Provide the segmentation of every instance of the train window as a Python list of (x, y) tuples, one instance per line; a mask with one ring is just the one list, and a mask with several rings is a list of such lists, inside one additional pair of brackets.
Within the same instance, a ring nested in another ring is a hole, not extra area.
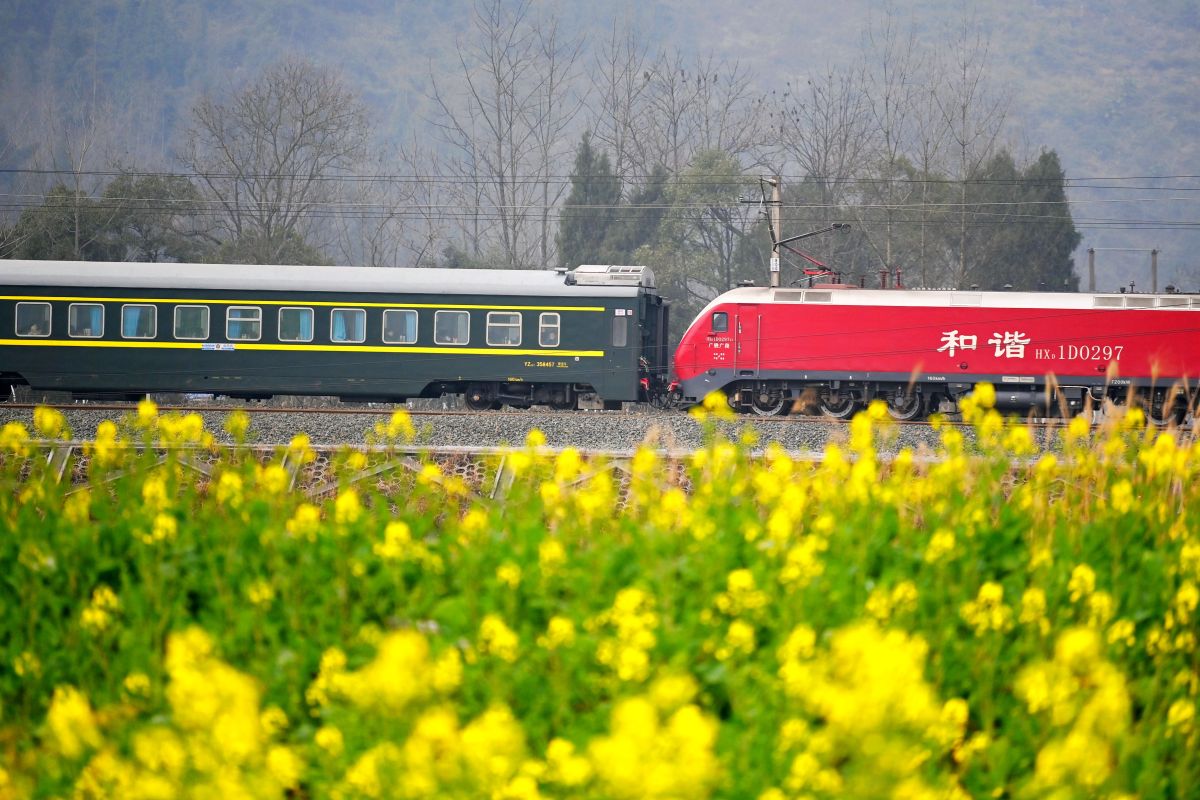
[(418, 314), (415, 310), (388, 309), (383, 312), (383, 342), (389, 344), (411, 344), (417, 341)]
[(468, 311), (448, 311), (440, 310), (435, 312), (434, 327), (435, 327), (434, 336), (435, 344), (444, 345), (464, 345), (469, 344), (470, 316)]
[(122, 306), (121, 313), (121, 337), (128, 339), (151, 339), (156, 337), (156, 307), (148, 304), (127, 304)]
[(557, 347), (560, 343), (560, 315), (556, 312), (545, 312), (540, 315), (539, 320), (539, 345), (542, 347)]
[(612, 345), (615, 347), (623, 347), (627, 345), (628, 339), (628, 326), (627, 321), (629, 317), (623, 315), (613, 317), (612, 338)]
[(488, 312), (487, 319), (486, 341), (489, 346), (517, 346), (521, 344), (522, 336), (521, 325), (522, 321), (520, 312)]
[(196, 305), (176, 305), (174, 312), (174, 338), (184, 340), (207, 340), (209, 336), (209, 328), (210, 312), (208, 306)]
[(728, 331), (728, 312), (719, 311), (712, 314), (712, 333), (723, 333)]
[(311, 342), (313, 338), (314, 318), (314, 312), (312, 308), (298, 307), (281, 307), (279, 311), (278, 328), (278, 337), (280, 342)]
[(104, 306), (97, 303), (74, 303), (69, 306), (68, 321), (68, 335), (77, 338), (98, 338), (103, 335), (104, 325)]
[(51, 330), (51, 308), (50, 303), (42, 302), (18, 302), (16, 308), (15, 330), (17, 335), (21, 337), (49, 337)]
[(262, 310), (258, 307), (242, 306), (230, 306), (226, 313), (226, 338), (232, 341), (257, 341), (261, 339)]
[(331, 341), (338, 343), (360, 343), (365, 341), (365, 334), (366, 312), (362, 309), (333, 309), (331, 316)]

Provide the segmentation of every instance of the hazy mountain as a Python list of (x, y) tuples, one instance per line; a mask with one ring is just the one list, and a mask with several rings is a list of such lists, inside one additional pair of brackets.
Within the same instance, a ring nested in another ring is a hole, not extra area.
[[(228, 3), (211, 0), (9, 0), (0, 3), (0, 109), (0, 168), (28, 167), (39, 142), (50, 141), (96, 102), (104, 119), (93, 147), (126, 164), (158, 168), (173, 166), (173, 149), (188, 124), (191, 105), (202, 92), (220, 93), (256, 74), (265, 65), (292, 53), (340, 67), (373, 109), (379, 136), (396, 142), (415, 134), (429, 138), (429, 75), (457, 69), (454, 42), (469, 28), (470, 0), (423, 2), (280, 0)], [(1076, 268), (1085, 273), (1087, 246), (1139, 248), (1138, 252), (1099, 252), (1102, 286), (1133, 280), (1148, 286), (1148, 248), (1160, 247), (1160, 283), (1183, 280), (1189, 288), (1200, 288), (1200, 179), (1168, 180), (1171, 176), (1200, 176), (1200, 5), (1191, 0), (1116, 0), (1007, 2), (981, 0), (968, 9), (990, 39), (991, 79), (1011, 90), (1014, 146), (1020, 155), (1054, 147), (1072, 180), (1073, 213), (1084, 238)], [(883, 11), (880, 2), (852, 0), (832, 5), (808, 0), (745, 0), (735, 5), (676, 0), (601, 3), (565, 0), (535, 4), (535, 12), (555, 12), (565, 26), (595, 42), (616, 19), (632, 21), (653, 46), (738, 59), (753, 69), (763, 91), (849, 61), (861, 52), (863, 24)], [(895, 12), (929, 44), (940, 43), (965, 12), (956, 0), (928, 0)]]

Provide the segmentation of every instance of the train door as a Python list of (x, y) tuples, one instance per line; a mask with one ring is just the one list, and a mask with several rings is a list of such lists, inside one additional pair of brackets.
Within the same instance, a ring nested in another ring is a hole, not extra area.
[(736, 306), (734, 361), (735, 372), (738, 377), (757, 375), (760, 364), (761, 332), (759, 308), (756, 303)]

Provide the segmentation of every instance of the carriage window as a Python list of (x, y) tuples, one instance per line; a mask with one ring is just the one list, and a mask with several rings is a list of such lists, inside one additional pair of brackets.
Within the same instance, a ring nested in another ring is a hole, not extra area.
[(467, 345), (469, 340), (470, 317), (467, 311), (436, 311), (434, 323), (435, 329), (434, 336), (435, 344), (446, 345)]
[(411, 344), (417, 341), (417, 327), (418, 321), (417, 312), (413, 310), (387, 309), (383, 315), (383, 324), (384, 328), (383, 341), (388, 344)]
[(237, 306), (230, 306), (226, 313), (226, 338), (233, 341), (258, 341), (261, 337), (262, 312), (260, 307)]
[(313, 330), (314, 312), (312, 308), (290, 307), (282, 307), (279, 312), (278, 327), (278, 337), (280, 342), (310, 342), (313, 338)]
[(628, 328), (627, 321), (629, 318), (625, 316), (613, 316), (612, 341), (613, 347), (623, 347), (627, 345), (628, 337)]
[(714, 312), (712, 315), (712, 333), (722, 333), (728, 331), (728, 312)]
[(487, 321), (486, 341), (489, 346), (516, 346), (521, 344), (522, 337), (521, 324), (521, 314), (517, 312), (488, 312)]
[(72, 337), (85, 338), (97, 338), (103, 336), (104, 320), (104, 308), (101, 304), (83, 303), (76, 303), (69, 306), (68, 323), (68, 335)]
[(365, 339), (365, 332), (366, 312), (362, 309), (333, 309), (331, 316), (331, 341), (338, 343), (362, 343)]
[(50, 335), (51, 307), (49, 303), (41, 302), (18, 302), (16, 308), (15, 330), (17, 335), (23, 337), (46, 337)]
[(174, 335), (176, 339), (197, 340), (206, 340), (209, 336), (209, 326), (210, 312), (208, 306), (192, 305), (176, 305), (174, 312)]
[(131, 304), (122, 306), (121, 317), (121, 337), (129, 339), (153, 339), (156, 335), (156, 307), (151, 305)]
[(547, 312), (541, 314), (539, 318), (539, 345), (543, 347), (557, 347), (560, 342), (560, 315), (555, 312)]

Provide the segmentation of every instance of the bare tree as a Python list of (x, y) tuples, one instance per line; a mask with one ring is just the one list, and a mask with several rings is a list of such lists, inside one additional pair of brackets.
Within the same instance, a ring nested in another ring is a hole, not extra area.
[(643, 110), (636, 118), (641, 121), (634, 138), (637, 155), (637, 167), (644, 174), (649, 174), (655, 164), (661, 164), (667, 167), (672, 175), (680, 175), (689, 162), (696, 148), (693, 137), (693, 106), (695, 102), (697, 85), (694, 74), (689, 78), (688, 63), (677, 49), (674, 53), (661, 53), (650, 70)]
[(873, 130), (872, 148), (878, 180), (871, 195), (883, 204), (884, 230), (884, 247), (882, 255), (885, 266), (890, 267), (895, 264), (893, 251), (894, 229), (898, 211), (909, 199), (913, 190), (912, 184), (902, 178), (901, 160), (911, 137), (915, 102), (919, 89), (916, 82), (922, 65), (916, 46), (915, 30), (911, 27), (906, 31), (900, 31), (893, 9), (887, 8), (882, 20), (869, 22), (864, 35), (867, 58), (865, 97)]
[(336, 179), (353, 172), (365, 155), (370, 129), (366, 108), (335, 71), (303, 60), (288, 60), (268, 68), (254, 83), (234, 93), (226, 105), (206, 96), (193, 109), (194, 126), (189, 130), (181, 162), (197, 175), (219, 215), (219, 225), (235, 259), (255, 263), (277, 263), (314, 257), (306, 240), (313, 230), (315, 213), (336, 195)]
[[(870, 115), (864, 94), (862, 70), (857, 67), (838, 71), (831, 67), (824, 75), (806, 81), (796, 95), (789, 81), (789, 89), (776, 101), (772, 114), (784, 159), (797, 166), (816, 190), (823, 223), (831, 222), (839, 205), (844, 201), (849, 182), (863, 169), (867, 158), (870, 133)], [(835, 245), (834, 239), (826, 239), (830, 256)]]
[(960, 288), (968, 273), (968, 222), (971, 215), (968, 204), (968, 185), (971, 179), (994, 153), (1006, 122), (1009, 100), (1005, 94), (993, 91), (987, 82), (987, 74), (990, 43), (974, 20), (964, 17), (960, 22), (950, 49), (949, 62), (941, 90), (934, 95), (946, 127), (949, 144), (953, 149), (953, 177), (958, 183), (958, 262), (953, 277), (954, 285)]
[(725, 62), (710, 54), (699, 58), (694, 62), (695, 88), (694, 118), (695, 146), (697, 151), (719, 150), (737, 157), (744, 167), (754, 167), (757, 163), (745, 163), (749, 160), (758, 161), (754, 154), (760, 151), (765, 135), (766, 108), (764, 96), (755, 89), (753, 73), (739, 62)]
[(521, 267), (554, 262), (552, 211), (567, 188), (561, 177), (571, 153), (573, 125), (581, 107), (577, 70), (583, 41), (563, 33), (556, 17), (534, 18), (529, 0), (513, 3), (500, 0), (476, 0), (469, 36), (456, 43), (460, 71), (449, 79), (431, 75), (431, 98), (438, 112), (433, 122), (451, 155), (445, 164), (445, 176), (456, 183), (468, 217), (463, 235), (475, 257), (489, 250), (494, 240), (506, 266)]
[[(631, 182), (635, 143), (641, 129), (639, 118), (643, 113), (645, 94), (650, 81), (648, 46), (632, 27), (619, 28), (615, 23), (607, 37), (597, 49), (591, 74), (592, 101), (589, 128), (598, 147), (609, 152), (614, 172), (625, 185)], [(645, 173), (645, 164), (641, 162), (640, 166)]]
[(536, 178), (541, 187), (539, 238), (540, 265), (544, 267), (551, 266), (554, 233), (551, 229), (551, 209), (558, 204), (567, 190), (568, 182), (561, 180), (562, 167), (570, 157), (569, 131), (583, 106), (583, 100), (571, 88), (580, 82), (576, 70), (582, 50), (582, 38), (562, 37), (557, 18), (552, 17), (536, 25), (537, 59), (537, 73), (541, 78), (532, 97), (533, 114), (531, 127), (538, 154)]
[[(481, 1), (476, 4), (471, 26), (476, 37), (468, 43), (458, 41), (457, 50), (461, 71), (459, 84), (453, 87), (431, 75), (432, 97), (440, 112), (435, 124), (454, 153), (453, 173), (479, 187), (482, 204), (477, 220), (493, 215), (508, 266), (524, 264), (523, 242), (528, 211), (528, 185), (523, 179), (529, 171), (533, 141), (526, 119), (535, 80), (533, 34), (527, 23), (529, 0), (513, 5)], [(477, 234), (473, 246), (477, 253), (482, 248)]]
[[(334, 244), (340, 259), (346, 263), (376, 267), (395, 266), (425, 267), (433, 264), (436, 257), (435, 246), (446, 234), (444, 196), (439, 196), (439, 186), (428, 177), (430, 172), (436, 173), (439, 167), (436, 157), (415, 143), (394, 153), (376, 155), (369, 165), (371, 176), (343, 184), (345, 193), (336, 206)], [(397, 170), (402, 174), (389, 175)]]

